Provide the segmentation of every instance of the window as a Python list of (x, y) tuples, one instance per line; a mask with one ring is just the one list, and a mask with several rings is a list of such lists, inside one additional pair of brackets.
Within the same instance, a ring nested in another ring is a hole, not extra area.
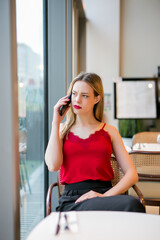
[(43, 43), (43, 0), (16, 0), (17, 28), (17, 48), (18, 70), (18, 89), (19, 111), (19, 140), (20, 172), (20, 214), (21, 236), (21, 240), (25, 239), (38, 222), (44, 217), (44, 71), (43, 52), (44, 48)]

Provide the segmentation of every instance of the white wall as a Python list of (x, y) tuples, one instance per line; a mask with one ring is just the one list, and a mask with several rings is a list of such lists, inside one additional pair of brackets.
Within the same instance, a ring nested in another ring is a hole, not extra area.
[(160, 66), (160, 0), (121, 0), (121, 59), (120, 75), (124, 77), (151, 77), (157, 75), (157, 67)]
[(117, 120), (114, 119), (114, 115), (113, 77), (118, 77), (119, 75), (123, 77), (148, 77), (157, 76), (157, 67), (160, 66), (160, 0), (87, 0), (83, 0), (85, 7), (86, 18), (88, 19), (86, 27), (86, 71), (91, 71), (95, 72), (101, 76), (104, 84), (104, 92), (112, 94), (111, 102), (113, 108), (107, 112), (107, 117), (108, 123), (117, 126), (118, 125)]
[(84, 0), (85, 10), (86, 15), (87, 19), (86, 30), (86, 71), (98, 73), (102, 77), (104, 88), (104, 93), (111, 93), (111, 110), (107, 110), (107, 122), (117, 127), (117, 122), (114, 118), (114, 114), (113, 111), (114, 107), (113, 102), (113, 78), (119, 76), (119, 25), (120, 7), (119, 0)]

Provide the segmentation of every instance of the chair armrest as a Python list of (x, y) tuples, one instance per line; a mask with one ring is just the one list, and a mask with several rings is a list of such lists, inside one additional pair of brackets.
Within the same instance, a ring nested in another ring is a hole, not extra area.
[(58, 183), (56, 182), (54, 183), (53, 183), (49, 186), (46, 199), (46, 216), (48, 216), (51, 212), (51, 201), (52, 189), (57, 186), (58, 186)]
[(156, 182), (160, 182), (160, 175), (154, 174), (148, 174), (138, 173), (139, 179), (139, 181), (147, 181)]
[(139, 198), (140, 201), (145, 208), (145, 201), (143, 195), (140, 190), (137, 186), (138, 185), (133, 185), (132, 187), (137, 194)]

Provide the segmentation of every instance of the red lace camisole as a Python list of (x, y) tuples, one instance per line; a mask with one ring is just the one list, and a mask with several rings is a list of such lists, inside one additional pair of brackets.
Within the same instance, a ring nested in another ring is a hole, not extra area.
[(102, 129), (99, 130), (92, 134), (86, 139), (82, 139), (71, 132), (68, 133), (68, 137), (64, 136), (63, 152), (64, 156), (63, 161), (60, 172), (61, 184), (69, 184), (83, 181), (88, 180), (94, 180), (109, 181), (113, 179), (114, 175), (112, 167), (110, 161), (110, 159), (112, 152), (111, 138), (107, 131), (104, 130), (105, 124), (104, 124)]

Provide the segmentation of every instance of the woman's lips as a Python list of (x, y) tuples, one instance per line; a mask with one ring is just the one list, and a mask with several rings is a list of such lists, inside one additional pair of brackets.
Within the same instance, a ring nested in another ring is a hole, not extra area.
[(77, 109), (81, 109), (81, 107), (77, 105), (74, 105), (74, 108)]

